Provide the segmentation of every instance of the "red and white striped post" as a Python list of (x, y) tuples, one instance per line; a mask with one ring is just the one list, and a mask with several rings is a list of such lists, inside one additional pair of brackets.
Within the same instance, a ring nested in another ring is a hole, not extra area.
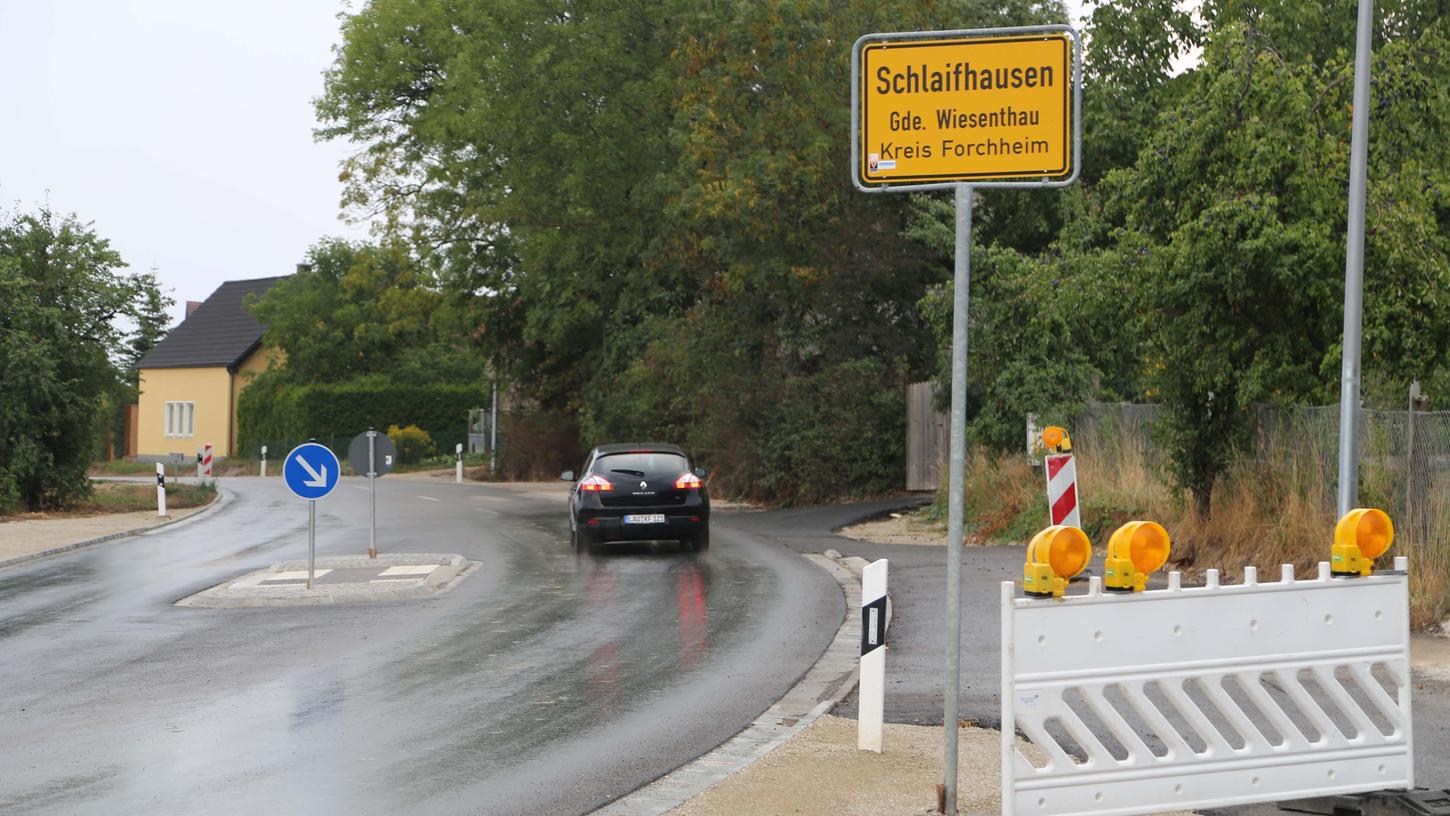
[(1065, 429), (1055, 426), (1049, 426), (1042, 432), (1042, 444), (1050, 453), (1043, 458), (1046, 480), (1050, 525), (1063, 525), (1082, 528), (1079, 510), (1079, 501), (1075, 463), (1071, 449), (1070, 438)]
[(199, 457), (198, 464), (198, 478), (211, 478), (213, 474), (213, 445), (206, 443)]

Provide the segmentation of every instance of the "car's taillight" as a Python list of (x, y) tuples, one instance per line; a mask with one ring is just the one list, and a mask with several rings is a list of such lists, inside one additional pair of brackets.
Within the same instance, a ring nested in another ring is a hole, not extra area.
[(615, 488), (613, 484), (599, 475), (591, 475), (580, 481), (579, 487), (582, 491), (591, 492), (606, 492), (611, 491)]
[(687, 472), (679, 477), (675, 483), (675, 489), (697, 489), (703, 487), (703, 483), (701, 479), (694, 474)]

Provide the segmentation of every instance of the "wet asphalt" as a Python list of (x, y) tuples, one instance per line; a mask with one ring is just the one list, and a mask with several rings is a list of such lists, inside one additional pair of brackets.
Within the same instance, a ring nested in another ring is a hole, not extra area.
[[(734, 514), (717, 513), (712, 550), (697, 556), (663, 546), (629, 547), (580, 558), (568, 548), (563, 501), (488, 487), (395, 479), (379, 480), (378, 540), (381, 551), (459, 552), (483, 566), (450, 592), (427, 601), (324, 607), (211, 610), (173, 607), (181, 597), (279, 560), (306, 557), (306, 508), (275, 479), (222, 479), (235, 501), (200, 521), (0, 571), (0, 814), (585, 814), (730, 738), (789, 689), (827, 647), (845, 612), (841, 590), (827, 574), (781, 545), (735, 525)], [(367, 494), (361, 480), (347, 480), (318, 507), (318, 555), (361, 553), (367, 546)]]

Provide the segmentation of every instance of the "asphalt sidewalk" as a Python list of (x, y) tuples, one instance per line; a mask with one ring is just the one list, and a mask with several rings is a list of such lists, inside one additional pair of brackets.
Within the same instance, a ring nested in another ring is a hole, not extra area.
[(201, 507), (170, 510), (167, 517), (158, 516), (154, 510), (79, 516), (27, 517), (0, 521), (0, 567), (116, 539), (184, 519), (215, 505), (216, 501)]

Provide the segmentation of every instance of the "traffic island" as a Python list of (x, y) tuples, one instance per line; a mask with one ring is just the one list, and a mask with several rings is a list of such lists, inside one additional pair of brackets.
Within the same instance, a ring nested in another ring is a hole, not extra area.
[(308, 562), (304, 560), (285, 561), (222, 583), (177, 601), (176, 606), (203, 608), (236, 608), (275, 607), (391, 601), (432, 597), (450, 590), (478, 568), (479, 563), (454, 554), (397, 553), (370, 558), (364, 555), (317, 558), (313, 574), (312, 587), (308, 589)]

